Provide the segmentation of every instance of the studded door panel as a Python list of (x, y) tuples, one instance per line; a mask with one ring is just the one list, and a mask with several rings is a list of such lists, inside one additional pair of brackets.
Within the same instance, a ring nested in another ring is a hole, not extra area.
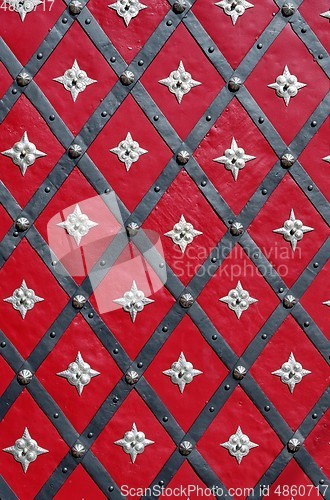
[(325, 0), (254, 0), (253, 4), (244, 0), (116, 0), (2, 0), (0, 12), (0, 269), (0, 395), (0, 497), (6, 500), (17, 499), (196, 498), (329, 498), (328, 380), (330, 300), (329, 233), (329, 95), (329, 3)]

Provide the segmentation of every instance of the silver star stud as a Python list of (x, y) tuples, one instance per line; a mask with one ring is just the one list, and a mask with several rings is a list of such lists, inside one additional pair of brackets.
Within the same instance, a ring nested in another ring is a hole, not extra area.
[(330, 300), (328, 301), (326, 301), (322, 303), (322, 304), (330, 307)]
[(163, 375), (164, 374), (171, 377), (172, 383), (178, 385), (180, 392), (183, 393), (186, 384), (192, 383), (194, 377), (203, 373), (199, 370), (194, 369), (192, 363), (186, 361), (185, 355), (182, 351), (178, 360), (172, 364), (170, 369), (163, 371)]
[(89, 364), (84, 361), (82, 357), (79, 351), (74, 362), (70, 363), (67, 369), (61, 372), (58, 372), (57, 375), (67, 379), (70, 384), (76, 387), (76, 388), (80, 397), (85, 386), (89, 384), (92, 378), (100, 374), (100, 373), (92, 369)]
[(324, 161), (330, 163), (330, 155), (322, 158), (323, 160)]
[(302, 381), (303, 377), (311, 373), (309, 370), (305, 370), (300, 363), (296, 361), (294, 356), (292, 351), (287, 362), (283, 363), (280, 369), (271, 373), (274, 375), (281, 377), (281, 381), (288, 386), (291, 393), (293, 393), (296, 384), (300, 383)]
[(196, 81), (192, 79), (191, 74), (186, 71), (181, 60), (177, 70), (172, 71), (168, 77), (158, 82), (168, 87), (169, 91), (175, 95), (179, 104), (180, 104), (184, 95), (190, 92), (190, 90), (194, 87), (201, 85), (201, 82)]
[(27, 168), (31, 166), (38, 158), (46, 156), (46, 154), (36, 149), (36, 147), (33, 143), (29, 141), (27, 133), (25, 131), (20, 141), (16, 142), (12, 148), (1, 153), (5, 156), (10, 157), (15, 165), (19, 166), (21, 172), (23, 176), (25, 175)]
[(320, 14), (320, 16), (330, 20), (330, 10), (326, 11)]
[(245, 154), (245, 150), (237, 145), (235, 138), (233, 136), (231, 143), (231, 147), (228, 149), (226, 149), (223, 156), (216, 158), (212, 161), (223, 164), (227, 170), (231, 171), (235, 181), (236, 181), (238, 177), (239, 171), (243, 169), (248, 161), (255, 159), (256, 157), (249, 155)]
[(18, 13), (20, 17), (22, 22), (24, 22), (24, 20), (27, 14), (33, 11), (39, 5), (43, 3), (41, 0), (5, 0), (5, 3), (9, 5), (8, 11), (13, 11)]
[(144, 452), (146, 446), (154, 444), (154, 442), (146, 438), (144, 432), (138, 431), (135, 423), (133, 423), (131, 430), (125, 433), (123, 439), (118, 440), (113, 443), (122, 447), (124, 452), (130, 455), (132, 463), (134, 463), (138, 454), (140, 454)]
[(90, 229), (98, 225), (98, 223), (91, 221), (86, 214), (83, 214), (78, 204), (77, 204), (75, 208), (73, 213), (69, 214), (67, 218), (64, 222), (58, 223), (57, 226), (65, 229), (69, 235), (73, 237), (75, 241), (78, 246), (80, 245), (81, 239), (83, 236), (87, 235)]
[(175, 244), (179, 246), (183, 254), (185, 252), (187, 245), (193, 242), (193, 239), (197, 236), (204, 234), (199, 231), (194, 229), (193, 225), (185, 220), (185, 216), (181, 215), (179, 222), (174, 225), (172, 230), (165, 233), (164, 236), (170, 237)]
[(147, 8), (147, 6), (141, 3), (137, 0), (118, 0), (113, 4), (107, 6), (112, 9), (113, 9), (117, 12), (118, 16), (122, 17), (124, 21), (126, 26), (128, 26), (132, 18), (136, 17), (140, 11)]
[(38, 456), (43, 454), (48, 453), (48, 450), (39, 447), (37, 442), (33, 439), (31, 437), (29, 433), (28, 428), (25, 428), (24, 432), (22, 437), (16, 440), (14, 445), (3, 449), (3, 451), (12, 454), (15, 460), (21, 463), (24, 473), (26, 473), (30, 464), (36, 460)]
[(288, 106), (291, 98), (296, 96), (300, 89), (307, 85), (298, 81), (296, 75), (291, 75), (287, 64), (284, 69), (283, 74), (278, 76), (275, 83), (269, 84), (268, 87), (275, 90), (277, 96), (284, 99), (286, 106)]
[(254, 5), (250, 3), (245, 0), (222, 0), (219, 2), (215, 3), (215, 5), (223, 9), (225, 14), (231, 17), (232, 23), (234, 26), (238, 18), (244, 14), (247, 9), (254, 7)]
[(139, 143), (133, 140), (131, 135), (128, 131), (126, 138), (120, 142), (118, 146), (109, 150), (111, 152), (117, 155), (118, 159), (125, 164), (126, 171), (129, 171), (133, 163), (137, 162), (140, 156), (147, 153), (148, 151), (142, 148), (140, 148)]
[(64, 75), (53, 79), (53, 80), (62, 84), (66, 90), (70, 92), (73, 100), (75, 102), (80, 92), (85, 91), (86, 87), (92, 84), (98, 82), (88, 77), (86, 72), (80, 69), (78, 64), (76, 60), (74, 60), (73, 67), (65, 71)]
[(290, 215), (289, 219), (284, 222), (283, 227), (273, 230), (274, 233), (282, 234), (285, 240), (290, 242), (293, 251), (295, 251), (298, 241), (302, 240), (304, 233), (306, 233), (314, 230), (312, 227), (304, 226), (302, 221), (296, 218), (293, 209), (291, 209)]
[(238, 319), (240, 318), (242, 313), (248, 309), (250, 305), (257, 302), (258, 300), (254, 298), (250, 297), (249, 292), (243, 289), (240, 281), (237, 282), (236, 288), (229, 291), (228, 295), (219, 299), (219, 301), (226, 303), (230, 309), (234, 311)]
[(25, 280), (23, 280), (21, 285), (19, 288), (15, 289), (11, 297), (3, 299), (6, 302), (11, 303), (13, 308), (18, 311), (19, 311), (23, 319), (25, 318), (27, 311), (32, 310), (35, 304), (44, 300), (43, 298), (37, 296), (33, 290), (28, 288), (26, 284)]
[(250, 450), (259, 446), (258, 444), (251, 442), (248, 436), (242, 433), (240, 426), (238, 426), (236, 433), (230, 436), (229, 440), (226, 442), (219, 445), (227, 449), (228, 449), (229, 453), (236, 458), (239, 465), (243, 458), (249, 454)]
[(136, 317), (138, 312), (141, 312), (145, 306), (154, 302), (154, 300), (150, 299), (145, 296), (144, 292), (138, 289), (135, 281), (133, 281), (132, 286), (130, 290), (125, 292), (123, 297), (113, 300), (113, 302), (122, 306), (125, 312), (129, 312), (132, 322), (135, 322)]

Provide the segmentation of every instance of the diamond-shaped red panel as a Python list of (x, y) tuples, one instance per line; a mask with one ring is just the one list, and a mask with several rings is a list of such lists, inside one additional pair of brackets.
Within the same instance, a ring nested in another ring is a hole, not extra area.
[[(134, 488), (145, 488), (149, 485), (163, 466), (175, 448), (175, 445), (145, 403), (133, 390), (96, 440), (91, 449), (96, 456), (109, 472), (119, 487)], [(123, 438), (125, 433), (131, 430), (133, 422), (135, 423), (138, 431), (144, 432), (146, 438), (155, 442), (153, 444), (146, 446), (144, 452), (136, 457), (135, 463), (131, 462), (130, 455), (124, 452), (122, 447), (113, 443)], [(135, 495), (127, 495), (127, 498), (133, 499)], [(126, 496), (124, 490), (121, 492)]]
[[(273, 43), (246, 81), (246, 87), (278, 131), (285, 142), (289, 144), (327, 93), (328, 89), (328, 82), (326, 76), (320, 68), (314, 61), (306, 46), (299, 39), (288, 24)], [(307, 84), (304, 88), (300, 89), (295, 97), (290, 99), (289, 106), (285, 105), (283, 98), (278, 97), (273, 89), (267, 87), (268, 84), (274, 83), (277, 77), (282, 74), (286, 65), (287, 65), (291, 74), (296, 76), (299, 82)]]
[(139, 51), (170, 9), (169, 3), (165, 0), (158, 0), (157, 3), (146, 0), (139, 2), (148, 7), (146, 9), (142, 9), (135, 18), (132, 18), (127, 28), (122, 17), (118, 16), (116, 11), (107, 7), (107, 5), (114, 5), (117, 0), (111, 0), (105, 4), (92, 0), (88, 3), (88, 7), (100, 25), (117, 49), (129, 64)]
[[(329, 436), (330, 415), (330, 411), (328, 410), (321, 419), (307, 438), (304, 443), (304, 445), (307, 450), (312, 456), (324, 474), (329, 478), (330, 470), (330, 459)], [(325, 489), (320, 486), (320, 493), (322, 494), (326, 492)]]
[(278, 9), (272, 0), (256, 0), (253, 2), (254, 8), (246, 9), (243, 15), (239, 17), (235, 24), (232, 23), (231, 17), (226, 15), (223, 9), (216, 5), (213, 0), (197, 0), (192, 9), (193, 12), (216, 44), (221, 52), (231, 65), (235, 69), (252, 46), (273, 18)]
[(24, 176), (21, 173), (19, 166), (15, 165), (10, 157), (1, 155), (1, 163), (0, 178), (16, 199), (20, 205), (24, 206), (30, 199), (39, 186), (56, 164), (63, 153), (64, 149), (56, 139), (42, 118), (27, 98), (23, 94), (16, 103), (0, 126), (1, 144), (1, 152), (9, 150), (13, 147), (15, 143), (21, 141), (24, 132), (27, 132), (28, 140), (35, 145), (37, 149), (47, 155), (36, 159), (34, 163), (28, 167)]
[[(330, 338), (330, 290), (326, 290), (325, 283), (329, 283), (330, 279), (330, 262), (328, 262), (314, 280), (300, 300), (301, 304), (311, 316), (322, 331), (324, 335)], [(329, 301), (329, 305), (323, 303)]]
[(27, 427), (31, 437), (37, 441), (39, 447), (46, 449), (49, 452), (38, 456), (35, 462), (30, 464), (26, 473), (24, 473), (21, 464), (15, 461), (13, 455), (9, 453), (0, 452), (0, 461), (1, 473), (8, 484), (19, 498), (23, 498), (27, 500), (33, 500), (43, 485), (48, 479), (58, 464), (67, 452), (68, 448), (54, 427), (26, 390), (18, 397), (0, 424), (0, 449), (12, 446), (16, 440), (22, 437), (25, 428)]
[[(155, 358), (146, 372), (145, 376), (183, 429), (187, 432), (193, 422), (227, 374), (228, 371), (214, 352), (207, 344), (189, 317), (185, 316)], [(178, 360), (181, 352), (185, 355), (186, 361), (192, 363), (194, 368), (204, 373), (194, 377), (191, 383), (185, 385), (183, 393), (180, 392), (179, 387), (171, 382), (171, 377), (161, 373), (171, 368), (172, 364)]]
[[(162, 280), (156, 274), (143, 257), (133, 245), (128, 245), (102, 281), (99, 286), (95, 285), (91, 301), (93, 305), (100, 314), (102, 319), (111, 330), (130, 357), (135, 357), (149, 338), (174, 303), (174, 299), (166, 289)], [(113, 301), (123, 297), (124, 293), (131, 290), (134, 280), (138, 289), (147, 297), (155, 302), (145, 305), (143, 310), (137, 313), (136, 319), (133, 323), (129, 314), (122, 307)]]
[[(242, 389), (237, 387), (196, 446), (227, 488), (241, 488), (254, 487), (276, 457), (283, 447), (278, 437)], [(242, 459), (241, 465), (237, 462), (235, 457), (230, 455), (228, 450), (219, 445), (228, 441), (231, 435), (236, 434), (239, 425), (243, 433), (247, 435), (252, 443), (258, 444), (257, 448), (251, 449), (248, 455)], [(241, 498), (238, 494), (235, 499)]]
[[(290, 176), (286, 175), (279, 185), (267, 201), (250, 226), (248, 230), (254, 240), (272, 265), (288, 286), (292, 286), (296, 280), (315, 255), (330, 233), (329, 229), (319, 214)], [(302, 240), (298, 241), (295, 252), (292, 250), (290, 242), (285, 240), (282, 234), (274, 233), (273, 230), (283, 227), (284, 222), (290, 218), (292, 208), (294, 211), (295, 218), (302, 221), (304, 225), (312, 228), (315, 230), (303, 234)]]
[[(299, 161), (302, 166), (311, 177), (313, 181), (315, 181), (318, 187), (325, 197), (329, 198), (330, 186), (330, 178), (329, 174), (330, 170), (330, 147), (329, 143), (330, 129), (330, 121), (328, 118), (312, 139), (299, 157)], [(322, 159), (327, 157), (327, 160)]]
[[(178, 27), (142, 77), (141, 81), (145, 87), (182, 139), (186, 137), (219, 92), (223, 86), (223, 80), (213, 66), (207, 59), (200, 48), (186, 29), (181, 23)], [(182, 60), (185, 70), (191, 74), (193, 80), (201, 82), (201, 85), (192, 88), (182, 99), (181, 104), (179, 104), (174, 94), (169, 92), (167, 86), (159, 83), (159, 80), (165, 79), (169, 76), (171, 72), (177, 70), (180, 62)]]
[(65, 9), (65, 3), (61, 0), (44, 0), (31, 11), (27, 15), (22, 23), (19, 13), (13, 11), (11, 4), (3, 2), (1, 6), (1, 12), (0, 35), (22, 64), (25, 65), (42, 42), (61, 14)]
[[(209, 489), (201, 480), (190, 465), (188, 461), (185, 461), (166, 487), (164, 487), (164, 491), (160, 498), (163, 499), (167, 499), (175, 496), (181, 498), (189, 498), (189, 500), (196, 500), (202, 498), (214, 498)], [(161, 491), (160, 487), (158, 491)]]
[[(217, 216), (186, 171), (182, 170), (164, 194), (157, 206), (146, 220), (143, 227), (155, 231), (160, 235), (165, 254), (166, 261), (171, 267), (179, 279), (185, 284), (191, 280), (224, 234), (226, 229), (223, 223)], [(180, 246), (174, 243), (171, 237), (165, 235), (166, 232), (172, 231), (174, 226), (179, 222), (182, 215), (183, 215), (187, 223), (192, 223), (194, 230), (204, 233), (193, 238), (192, 242), (188, 244), (184, 252), (180, 249)], [(185, 198), (189, 203), (184, 202)]]
[(6, 91), (7, 91), (13, 80), (7, 70), (3, 63), (0, 63), (0, 98), (2, 98)]
[(277, 500), (284, 497), (296, 500), (303, 498), (307, 498), (311, 500), (320, 500), (321, 496), (325, 489), (320, 485), (318, 489), (313, 485), (311, 479), (309, 479), (293, 458), (280, 475), (267, 492), (268, 494), (264, 497), (270, 500)]
[[(277, 409), (293, 430), (296, 430), (321, 396), (328, 384), (326, 375), (327, 371), (327, 364), (291, 316), (289, 316), (284, 322), (260, 355), (250, 370), (252, 375), (265, 393), (269, 396)], [(272, 372), (281, 369), (282, 364), (288, 361), (291, 352), (304, 369), (309, 370), (311, 373), (303, 377), (300, 383), (296, 384), (292, 394), (287, 385), (281, 382), (281, 377), (272, 374)]]
[[(2, 268), (0, 311), (1, 317), (6, 318), (6, 323), (3, 328), (4, 333), (12, 341), (23, 357), (27, 357), (61, 311), (67, 302), (68, 298), (53, 276), (26, 240), (22, 240), (9, 259)], [(28, 288), (33, 289), (36, 295), (44, 300), (35, 304), (32, 310), (28, 310), (24, 320), (21, 316), (20, 312), (14, 309), (11, 304), (2, 300), (12, 296), (13, 292), (21, 286), (24, 279)]]
[[(122, 376), (121, 372), (106, 350), (87, 324), (82, 316), (78, 315), (71, 324), (58, 343), (48, 356), (37, 372), (38, 378), (63, 410), (67, 417), (78, 432), (82, 432), (113, 388)], [(55, 374), (67, 369), (69, 364), (76, 359), (79, 350), (84, 361), (101, 374), (92, 378), (89, 384), (85, 386), (80, 397), (75, 386), (69, 384), (66, 378), (60, 377)]]
[[(132, 211), (165, 167), (172, 155), (169, 149), (131, 96), (129, 95), (90, 147), (88, 153), (126, 206)], [(124, 162), (119, 160), (117, 155), (109, 150), (115, 148), (126, 138), (128, 131), (133, 140), (139, 142), (139, 147), (148, 151), (139, 157), (138, 161), (133, 163), (127, 172)], [(134, 116), (134, 120), (128, 121), (129, 116)]]
[[(100, 53), (79, 25), (75, 22), (60, 42), (45, 64), (35, 77), (35, 81), (40, 87), (71, 131), (76, 135), (96, 108), (111, 89), (117, 79), (115, 74), (106, 62)], [(74, 60), (77, 60), (80, 69), (85, 71), (88, 77), (98, 82), (87, 86), (83, 92), (80, 92), (75, 102), (73, 100), (70, 92), (66, 90), (62, 84), (52, 79), (63, 76), (66, 70), (72, 67)]]
[[(238, 213), (248, 201), (262, 181), (265, 176), (278, 159), (262, 135), (237, 100), (233, 100), (226, 109), (203, 140), (194, 154), (196, 159), (221, 195), (234, 211)], [(214, 159), (224, 156), (225, 151), (231, 148), (232, 138), (236, 140), (238, 147), (243, 148), (246, 155), (255, 156), (254, 160), (247, 161), (243, 169), (239, 171), (237, 181), (235, 181), (232, 172), (226, 169), (223, 164), (215, 162)]]
[[(299, 8), (299, 12), (305, 19), (305, 20), (316, 35), (327, 51), (330, 51), (329, 28), (329, 18), (320, 15), (329, 12), (329, 4), (328, 0), (318, 0), (317, 5), (313, 2), (304, 1)], [(307, 28), (306, 36), (308, 36), (309, 31)], [(323, 56), (326, 57), (326, 56), (323, 52)]]
[(77, 468), (73, 472), (65, 482), (58, 492), (54, 497), (55, 500), (104, 500), (107, 498), (98, 487), (91, 477), (85, 470), (82, 465), (79, 464)]
[(0, 356), (0, 370), (1, 374), (0, 383), (0, 395), (4, 394), (3, 393), (7, 388), (10, 383), (13, 380), (14, 374), (15, 376), (14, 372), (9, 365), (2, 356), (1, 358)]
[[(197, 300), (220, 333), (235, 351), (239, 355), (241, 355), (275, 308), (278, 302), (276, 297), (269, 285), (266, 282), (257, 269), (240, 247), (236, 245), (235, 247), (203, 290)], [(247, 310), (242, 313), (238, 320), (234, 311), (229, 309), (226, 303), (219, 301), (220, 298), (226, 297), (231, 290), (236, 288), (239, 280), (244, 290), (248, 291), (251, 297), (258, 300), (258, 302), (251, 304)]]

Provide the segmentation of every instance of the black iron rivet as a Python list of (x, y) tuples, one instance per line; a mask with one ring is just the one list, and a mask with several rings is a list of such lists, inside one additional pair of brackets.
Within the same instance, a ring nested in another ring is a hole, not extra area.
[(263, 45), (262, 43), (258, 43), (257, 46), (258, 49), (260, 49), (264, 46)]
[(256, 259), (258, 259), (259, 258), (259, 254), (257, 253), (256, 253), (252, 256)]
[(113, 397), (113, 402), (116, 403), (119, 401), (119, 398), (116, 396)]
[(260, 124), (264, 123), (264, 118), (263, 117), (259, 117), (258, 121)]
[(163, 326), (162, 331), (166, 333), (168, 331), (168, 327), (167, 326)]
[(155, 186), (154, 190), (155, 192), (159, 192), (160, 191), (160, 187), (159, 186)]
[(56, 333), (53, 331), (51, 332), (49, 333), (51, 334), (49, 334), (51, 338), (55, 338), (56, 337)]
[(162, 261), (159, 265), (160, 268), (164, 268), (164, 264), (165, 265)]
[(112, 485), (108, 487), (108, 491), (112, 492), (114, 489), (114, 485), (113, 487)]
[(62, 23), (65, 24), (69, 21), (68, 20), (65, 16), (62, 20)]
[(268, 405), (267, 404), (264, 408), (264, 409), (266, 412), (270, 411), (270, 406)]
[(37, 54), (37, 59), (39, 59), (39, 60), (43, 58), (43, 52), (42, 54), (41, 52)]
[(137, 365), (138, 368), (142, 368), (143, 367), (143, 363), (141, 362), (140, 361)]
[(101, 260), (100, 263), (100, 264), (102, 267), (107, 263), (103, 260)]
[(265, 334), (261, 334), (263, 335), (261, 336), (263, 340), (267, 339), (267, 334), (263, 333)]
[(311, 126), (313, 127), (316, 127), (317, 123), (316, 120), (314, 120), (311, 122)]
[(54, 268), (57, 264), (57, 261), (52, 261), (52, 263), (51, 263)]
[(301, 32), (304, 33), (308, 32), (307, 31), (307, 29), (308, 28), (305, 27), (301, 28)]
[(230, 385), (228, 384), (226, 384), (224, 388), (227, 392), (230, 388)]
[(211, 115), (207, 115), (206, 117), (206, 121), (211, 121), (211, 117), (212, 119)]
[(304, 327), (309, 327), (310, 323), (309, 321), (305, 321), (304, 323)]
[(175, 1), (172, 7), (174, 12), (177, 14), (182, 14), (185, 10), (187, 6), (185, 0), (175, 0)]
[(168, 421), (168, 417), (166, 416), (164, 416), (162, 420), (164, 421), (162, 422), (167, 422)]
[(281, 11), (283, 16), (286, 17), (290, 17), (295, 13), (296, 9), (294, 5), (290, 2), (285, 2), (282, 7)]
[(164, 481), (162, 480), (160, 480), (158, 484), (161, 486), (165, 485), (164, 484)]
[(91, 311), (88, 315), (89, 318), (93, 318), (94, 317), (94, 313), (92, 312)]
[(14, 231), (13, 234), (14, 237), (17, 237), (19, 233), (17, 232), (19, 231)]
[(212, 263), (214, 263), (218, 260), (217, 259), (216, 257), (212, 257), (211, 260)]
[(212, 46), (211, 45), (208, 49), (209, 54), (210, 53), (213, 53), (214, 51), (214, 47)]
[(5, 348), (6, 346), (6, 342), (4, 341), (2, 341), (0, 345), (1, 345), (1, 348)]
[(312, 191), (313, 189), (313, 185), (308, 185), (307, 189), (309, 190), (307, 191)]
[(157, 115), (156, 114), (153, 118), (154, 121), (158, 121), (159, 120), (159, 116)]
[(215, 335), (212, 335), (212, 340), (217, 340), (217, 335), (213, 334)]
[(116, 349), (113, 349), (113, 354), (116, 354), (114, 355), (118, 354), (119, 351), (118, 348), (114, 348)]
[(135, 76), (133, 72), (129, 70), (125, 70), (120, 76), (119, 78), (121, 82), (124, 86), (128, 86), (132, 84), (134, 82), (135, 78)]
[(145, 63), (144, 62), (142, 59), (138, 61), (138, 65), (141, 66)]
[(284, 288), (282, 287), (279, 288), (279, 293), (283, 293), (284, 292)]
[(241, 87), (242, 83), (240, 78), (234, 76), (234, 77), (231, 78), (228, 83), (228, 88), (230, 92), (237, 92)]
[(262, 189), (262, 195), (266, 195), (268, 192), (268, 190), (266, 189)]
[(312, 416), (313, 419), (316, 419), (318, 417), (317, 413), (313, 413)]
[(204, 187), (207, 185), (207, 181), (205, 180), (204, 179), (201, 183), (201, 186)]
[(21, 87), (24, 87), (28, 85), (32, 80), (32, 78), (30, 74), (23, 70), (16, 78), (16, 80), (17, 84)]
[(89, 18), (88, 17), (85, 21), (85, 24), (88, 25), (91, 23), (91, 19)]
[(106, 188), (105, 191), (106, 194), (110, 193), (110, 188)]
[(106, 111), (102, 111), (101, 115), (102, 117), (106, 117), (107, 116), (107, 112)]
[(211, 406), (209, 409), (210, 412), (214, 412), (215, 410), (214, 406)]
[(324, 56), (322, 55), (324, 54), (319, 54), (318, 57), (318, 59), (322, 60)]
[(62, 470), (63, 473), (67, 473), (68, 469), (67, 467), (63, 467)]
[(172, 26), (173, 23), (172, 20), (168, 20), (166, 23), (167, 26)]
[(50, 187), (46, 187), (45, 190), (46, 193), (49, 193), (50, 191)]
[(15, 94), (13, 95), (17, 94), (17, 89), (13, 88), (15, 89), (12, 89), (12, 94)]
[(87, 436), (88, 438), (92, 438), (93, 436), (93, 432), (89, 432)]
[(229, 219), (228, 222), (229, 224), (233, 224), (234, 220), (233, 219)]
[(313, 263), (313, 267), (316, 268), (320, 267), (319, 266), (319, 264), (320, 263), (317, 262)]
[(59, 414), (58, 413), (54, 413), (53, 417), (56, 419), (60, 418), (59, 417)]
[(110, 59), (110, 62), (114, 63), (115, 61), (116, 63), (116, 57), (112, 56)]
[(283, 299), (283, 306), (288, 309), (290, 309), (294, 307), (296, 305), (297, 301), (297, 300), (293, 295), (289, 294)]
[(324, 484), (325, 480), (324, 482), (324, 479), (320, 479), (319, 482), (320, 484)]
[(49, 120), (52, 121), (56, 120), (55, 119), (55, 114), (54, 116), (53, 114), (49, 116)]

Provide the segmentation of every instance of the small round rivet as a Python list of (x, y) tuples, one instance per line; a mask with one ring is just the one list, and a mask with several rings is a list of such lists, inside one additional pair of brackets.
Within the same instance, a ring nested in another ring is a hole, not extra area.
[(308, 185), (307, 189), (309, 190), (307, 191), (312, 191), (313, 189), (313, 185)]
[(0, 345), (1, 345), (1, 348), (5, 348), (6, 346), (6, 342), (4, 341), (2, 341)]
[(68, 468), (67, 467), (63, 467), (62, 470), (63, 473), (67, 473), (68, 472)]
[(268, 192), (268, 190), (264, 188), (265, 189), (262, 189), (261, 193), (262, 191), (262, 195), (266, 195)]
[(167, 326), (163, 326), (162, 331), (166, 333), (167, 331), (168, 333), (168, 327)]
[(291, 439), (290, 439), (287, 445), (288, 450), (292, 453), (294, 453), (300, 449), (301, 445), (300, 441), (298, 439), (294, 438), (293, 438)]
[(216, 257), (212, 257), (211, 260), (212, 263), (214, 263), (218, 260), (217, 259)]
[(156, 114), (153, 118), (154, 121), (158, 121), (159, 120), (159, 116), (157, 115)]
[(22, 217), (18, 218), (15, 225), (18, 231), (22, 232), (27, 230), (29, 228), (30, 224), (29, 220), (25, 217)]
[(214, 51), (214, 47), (212, 46), (211, 45), (208, 49), (209, 54), (210, 53), (213, 53)]
[(56, 420), (57, 419), (59, 418), (59, 414), (58, 413), (54, 413), (53, 416)]
[(181, 165), (185, 165), (189, 160), (190, 159), (190, 155), (188, 151), (182, 150), (177, 153), (176, 158), (177, 163)]
[(230, 227), (230, 233), (234, 236), (239, 236), (244, 233), (244, 228), (242, 224), (239, 222), (234, 222)]
[(112, 56), (110, 59), (110, 62), (114, 63), (115, 61), (116, 63), (116, 57)]
[(194, 302), (194, 298), (193, 297), (190, 293), (186, 293), (181, 296), (179, 300), (180, 305), (184, 308), (188, 308), (192, 306)]
[(45, 189), (45, 192), (48, 193), (49, 193), (51, 189), (50, 188), (48, 185)]
[(118, 354), (119, 351), (118, 348), (114, 348), (116, 349), (113, 349), (113, 354), (116, 354), (114, 355)]
[(318, 57), (319, 60), (322, 60), (324, 56), (322, 55), (324, 54), (319, 54)]
[(264, 46), (263, 45), (262, 43), (258, 43), (257, 46), (258, 49), (260, 49)]
[(78, 441), (71, 447), (71, 450), (70, 450), (73, 457), (77, 458), (81, 458), (86, 452), (86, 448)]
[(12, 89), (12, 94), (15, 94), (13, 95), (17, 94), (17, 89), (13, 88), (15, 89)]
[(22, 87), (27, 86), (32, 80), (32, 78), (30, 74), (25, 71), (23, 71), (17, 76), (16, 80), (17, 84)]
[(13, 234), (14, 237), (17, 237), (19, 233), (17, 232), (19, 231), (14, 231)]
[(65, 24), (69, 21), (68, 20), (65, 16), (62, 20), (62, 23)]
[(130, 385), (133, 385), (137, 383), (139, 379), (139, 376), (137, 372), (133, 370), (131, 370), (126, 373), (125, 378), (126, 383)]
[(159, 192), (160, 191), (160, 187), (159, 186), (155, 186), (154, 190), (155, 192)]
[(76, 15), (80, 13), (83, 7), (82, 3), (78, 0), (71, 0), (69, 4), (68, 5), (69, 11), (72, 15)]
[(283, 293), (284, 292), (284, 288), (282, 287), (280, 287), (278, 291), (280, 292), (278, 293)]
[(230, 385), (228, 384), (227, 383), (224, 387), (224, 388), (227, 392), (230, 388)]
[(233, 77), (229, 80), (228, 85), (228, 89), (232, 92), (237, 92), (240, 88), (242, 84), (241, 79), (237, 77)]
[(114, 487), (113, 486), (109, 486), (108, 489), (108, 491), (112, 492), (114, 489)]
[(245, 376), (247, 372), (247, 370), (244, 366), (240, 365), (236, 367), (235, 366), (233, 373), (233, 377), (237, 380), (242, 380)]
[(141, 66), (145, 63), (144, 62), (142, 59), (138, 61), (138, 65)]
[(201, 183), (201, 186), (204, 187), (207, 185), (207, 181), (205, 180), (204, 179)]
[(265, 334), (261, 334), (263, 335), (261, 336), (263, 340), (267, 339), (267, 334), (263, 333)]
[(164, 481), (162, 480), (160, 480), (158, 484), (161, 486), (165, 485), (164, 484)]
[(317, 123), (314, 119), (311, 123), (312, 128), (313, 127), (316, 127)]
[(173, 23), (172, 20), (168, 20), (166, 23), (167, 26), (172, 26)]
[(217, 340), (217, 335), (213, 334), (215, 335), (212, 335), (212, 340)]
[(88, 25), (91, 23), (91, 19), (89, 18), (88, 17), (85, 21), (85, 24)]
[(310, 323), (309, 321), (305, 321), (304, 324), (305, 327), (309, 327)]
[(137, 234), (139, 229), (139, 225), (138, 224), (134, 222), (130, 222), (126, 227), (126, 229), (128, 236), (133, 237)]
[(55, 338), (56, 337), (56, 333), (53, 331), (51, 332), (49, 333), (51, 334), (49, 334), (51, 338)]
[(49, 116), (49, 120), (52, 121), (56, 120), (55, 119), (55, 114), (54, 116), (53, 114)]
[(79, 294), (74, 297), (72, 301), (72, 304), (75, 309), (82, 309), (86, 303), (87, 300), (86, 299), (83, 295)]
[(140, 361), (137, 365), (138, 368), (142, 368), (143, 367), (143, 363), (141, 362)]
[(37, 59), (39, 59), (39, 60), (43, 58), (43, 52), (42, 54), (41, 52), (37, 54)]
[(110, 193), (110, 188), (106, 188), (105, 191), (106, 194)]
[(294, 156), (290, 153), (285, 153), (281, 158), (281, 164), (283, 168), (289, 168), (294, 164), (295, 160)]
[(191, 442), (189, 441), (182, 441), (179, 446), (179, 450), (180, 454), (184, 456), (188, 456), (191, 452), (193, 450), (193, 446)]
[(93, 432), (89, 432), (87, 436), (88, 438), (92, 438), (93, 436)]
[(259, 117), (258, 120), (258, 121), (260, 124), (264, 123), (264, 118), (263, 117)]
[(132, 71), (126, 70), (121, 74), (120, 79), (121, 83), (125, 86), (129, 86), (130, 85), (134, 82), (135, 78), (135, 77)]
[(319, 482), (320, 484), (324, 484), (325, 480), (324, 482), (324, 479), (320, 479)]
[(268, 405), (267, 404), (264, 408), (265, 411), (268, 412), (270, 411), (270, 406)]
[(211, 121), (212, 118), (211, 115), (207, 115), (206, 117), (206, 121)]
[(17, 380), (19, 384), (24, 386), (29, 384), (32, 381), (33, 375), (31, 371), (27, 369), (22, 369), (24, 370), (19, 371), (17, 375)]
[(91, 311), (88, 315), (89, 318), (93, 318), (94, 317), (94, 313), (92, 312)]
[(209, 409), (209, 410), (211, 413), (215, 411), (215, 407), (213, 406), (212, 405)]
[(296, 305), (297, 301), (295, 297), (292, 295), (290, 294), (285, 297), (284, 296), (283, 303), (284, 307), (288, 309), (292, 308)]
[(68, 149), (68, 154), (70, 158), (75, 159), (80, 157), (82, 153), (82, 149), (80, 145), (76, 144), (72, 144)]
[(185, 0), (175, 0), (175, 1), (172, 8), (173, 8), (173, 10), (176, 14), (180, 14), (183, 13), (186, 8), (186, 4)]
[(119, 401), (119, 398), (116, 396), (113, 397), (113, 402), (116, 403)]
[(164, 416), (162, 420), (164, 421), (162, 422), (167, 422), (168, 421), (168, 417), (166, 416)]
[(313, 419), (316, 419), (318, 417), (317, 413), (313, 413), (312, 416)]
[(284, 17), (289, 17), (293, 15), (295, 13), (296, 9), (294, 4), (290, 2), (285, 2), (287, 3), (284, 3), (281, 10)]
[(318, 268), (319, 267), (319, 263), (318, 262), (314, 262), (313, 265), (314, 268)]
[(106, 111), (102, 111), (101, 115), (102, 117), (106, 117), (107, 116), (107, 112)]
[(308, 28), (305, 27), (301, 28), (301, 32), (304, 33), (308, 32), (307, 31), (307, 29)]

